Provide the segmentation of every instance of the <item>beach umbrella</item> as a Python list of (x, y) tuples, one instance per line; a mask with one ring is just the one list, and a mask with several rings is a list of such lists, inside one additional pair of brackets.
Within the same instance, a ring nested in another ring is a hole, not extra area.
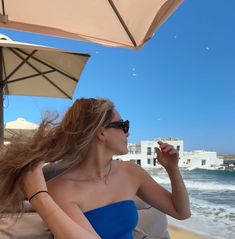
[(57, 36), (59, 37), (90, 41), (103, 44), (109, 46), (127, 47), (136, 49), (140, 47), (153, 36), (154, 33), (184, 0), (65, 0), (42, 0), (38, 1), (26, 0), (1, 0), (2, 6), (0, 16), (0, 27)]
[(4, 95), (38, 96), (48, 97), (65, 98), (72, 99), (73, 95), (75, 89), (82, 71), (90, 55), (81, 53), (69, 52), (64, 52), (59, 49), (36, 45), (13, 41), (2, 35), (0, 38), (0, 143), (3, 143), (3, 103)]
[(18, 135), (23, 135), (21, 134), (28, 136), (32, 135), (35, 131), (36, 130), (38, 129), (39, 125), (28, 121), (23, 118), (17, 118), (16, 120), (8, 122), (4, 125), (4, 141), (10, 141), (11, 139), (11, 137)]

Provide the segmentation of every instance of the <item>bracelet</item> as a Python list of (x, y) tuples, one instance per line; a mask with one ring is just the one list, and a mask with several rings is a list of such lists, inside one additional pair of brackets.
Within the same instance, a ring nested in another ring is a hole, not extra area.
[(48, 193), (48, 191), (44, 190), (40, 190), (42, 191), (39, 191), (32, 195), (28, 200), (30, 203), (33, 198), (34, 197), (38, 194), (41, 193), (45, 193), (43, 192)]

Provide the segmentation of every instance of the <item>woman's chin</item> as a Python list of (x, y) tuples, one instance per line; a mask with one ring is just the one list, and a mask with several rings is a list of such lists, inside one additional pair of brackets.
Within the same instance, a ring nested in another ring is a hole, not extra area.
[(128, 154), (128, 149), (126, 149), (121, 151), (120, 150), (119, 155), (123, 155)]

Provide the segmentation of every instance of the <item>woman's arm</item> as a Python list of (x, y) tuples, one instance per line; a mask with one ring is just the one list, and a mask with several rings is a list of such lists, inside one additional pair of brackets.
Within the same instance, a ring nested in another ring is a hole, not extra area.
[(191, 216), (189, 199), (188, 194), (186, 189), (181, 175), (178, 167), (173, 170), (174, 169), (166, 169), (170, 179), (171, 183), (172, 191), (171, 198), (174, 208), (178, 215), (177, 216), (178, 219), (186, 219), (190, 217)]
[(188, 194), (178, 167), (178, 151), (174, 149), (171, 145), (158, 141), (160, 148), (161, 149), (157, 149), (157, 158), (160, 163), (166, 170), (169, 176), (171, 182), (172, 192), (169, 192), (161, 186), (143, 169), (137, 166), (132, 166), (139, 181), (139, 187), (137, 193), (137, 195), (152, 206), (173, 217), (182, 220), (187, 218), (191, 216)]
[[(31, 202), (32, 206), (38, 213), (48, 226), (51, 231), (56, 239), (85, 239), (100, 239), (100, 238), (89, 223), (85, 217), (82, 212), (76, 204), (65, 204), (63, 209), (56, 203), (48, 193), (42, 192), (32, 198)], [(26, 175), (23, 181), (23, 190), (27, 198), (29, 198), (37, 192), (43, 190), (47, 191), (47, 186), (43, 174), (42, 170), (43, 164), (41, 164), (29, 171)], [(66, 213), (71, 212), (73, 217), (71, 217)], [(75, 218), (76, 216), (76, 220), (72, 220)]]

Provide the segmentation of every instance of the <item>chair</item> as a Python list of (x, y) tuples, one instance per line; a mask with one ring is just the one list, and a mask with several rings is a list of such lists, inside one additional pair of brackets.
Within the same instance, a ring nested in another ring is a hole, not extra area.
[(45, 223), (42, 220), (37, 213), (33, 212), (25, 212), (22, 217), (16, 221), (12, 218), (7, 217), (5, 218), (1, 218), (0, 221), (0, 238), (3, 239), (51, 239), (53, 238)]
[(167, 226), (168, 224), (166, 215), (158, 210), (152, 207), (148, 204), (139, 198), (136, 197), (136, 205), (138, 210), (139, 220), (138, 224), (134, 231), (133, 235), (134, 239), (170, 239), (170, 236), (167, 230)]

